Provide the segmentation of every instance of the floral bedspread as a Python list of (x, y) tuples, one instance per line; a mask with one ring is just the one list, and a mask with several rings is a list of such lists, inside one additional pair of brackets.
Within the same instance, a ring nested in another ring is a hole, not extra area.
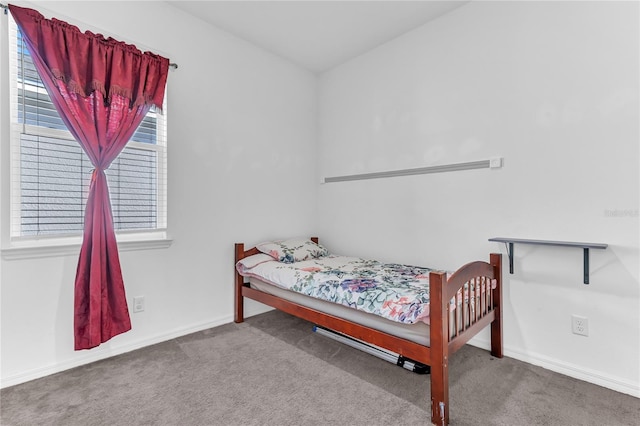
[(236, 267), (242, 276), (253, 276), (277, 286), (317, 298), (341, 304), (369, 313), (375, 314), (397, 322), (411, 324), (420, 321), (428, 322), (429, 308), (429, 269), (424, 267), (381, 263), (377, 261), (351, 257), (331, 255), (299, 262), (287, 264), (276, 261), (260, 254), (241, 260)]

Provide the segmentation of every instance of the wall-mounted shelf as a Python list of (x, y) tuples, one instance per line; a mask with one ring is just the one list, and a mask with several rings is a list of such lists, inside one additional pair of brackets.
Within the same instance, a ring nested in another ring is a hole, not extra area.
[(447, 164), (416, 168), (377, 172), (343, 176), (325, 177), (320, 183), (329, 183), (351, 181), (371, 179), (395, 177), (435, 173), (480, 169), (496, 169), (502, 167), (502, 157), (495, 157), (487, 160), (483, 160), (461, 163)]
[(514, 243), (523, 244), (548, 245), (553, 246), (560, 246), (582, 248), (583, 250), (584, 268), (584, 284), (589, 284), (589, 249), (605, 249), (609, 246), (606, 244), (561, 241), (539, 240), (525, 239), (511, 238), (496, 237), (488, 239), (489, 241), (505, 243), (509, 260), (510, 274), (514, 273), (513, 261), (514, 255)]

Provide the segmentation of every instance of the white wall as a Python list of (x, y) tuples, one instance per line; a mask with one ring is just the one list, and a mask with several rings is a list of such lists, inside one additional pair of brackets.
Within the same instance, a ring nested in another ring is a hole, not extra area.
[[(640, 315), (638, 244), (639, 177), (638, 172), (639, 15), (638, 2), (500, 2), (473, 2), (322, 75), (319, 88), (319, 177), (337, 176), (504, 157), (504, 168), (327, 184), (321, 186), (319, 194), (320, 235), (330, 250), (451, 269), (495, 251), (506, 252), (503, 246), (486, 240), (496, 236), (609, 243), (609, 249), (591, 252), (591, 285), (582, 284), (582, 251), (578, 249), (515, 245), (515, 275), (505, 272), (505, 354), (640, 397)], [(588, 317), (589, 337), (571, 334), (571, 314)], [(487, 333), (473, 340), (478, 345), (487, 345)]]
[[(170, 73), (168, 89), (169, 197), (168, 225), (173, 244), (169, 249), (121, 252), (121, 262), (130, 309), (133, 296), (145, 295), (145, 312), (131, 315), (134, 329), (90, 351), (73, 352), (73, 288), (77, 256), (51, 257), (40, 259), (1, 261), (1, 372), (3, 387), (192, 331), (232, 321), (233, 269), (233, 242), (255, 243), (278, 236), (315, 234), (317, 191), (315, 147), (316, 143), (316, 76), (262, 50), (203, 23), (163, 2), (34, 2), (17, 4), (38, 9), (46, 15), (75, 22), (83, 29), (94, 28), (165, 55), (178, 64), (180, 69)], [(6, 213), (7, 156), (3, 150), (2, 180), (2, 211)], [(8, 145), (6, 128), (2, 129), (2, 146)], [(247, 310), (257, 312), (261, 308), (252, 304)], [(7, 18), (2, 15), (2, 31)]]
[[(505, 273), (505, 348), (508, 355), (639, 396), (639, 325), (638, 216), (607, 217), (607, 211), (638, 211), (638, 5), (634, 3), (474, 2), (321, 76), (319, 88), (315, 76), (160, 2), (47, 2), (20, 3), (67, 20), (75, 20), (164, 54), (181, 67), (169, 76), (169, 231), (175, 242), (169, 249), (120, 253), (129, 302), (134, 295), (146, 296), (146, 312), (132, 315), (133, 330), (91, 351), (74, 352), (72, 332), (73, 290), (76, 256), (0, 262), (1, 386), (6, 386), (195, 330), (232, 321), (232, 242), (253, 243), (274, 237), (316, 234), (333, 251), (451, 269), (505, 248), (486, 241), (492, 235), (605, 242), (611, 247), (591, 254), (591, 285), (582, 285), (582, 253), (576, 249), (516, 246), (516, 274)], [(484, 159), (494, 156), (505, 157), (505, 168), (317, 186), (319, 177)], [(570, 314), (589, 317), (590, 337), (576, 336), (570, 333)], [(2, 151), (2, 220), (6, 220), (6, 151)], [(263, 207), (259, 216), (249, 210), (251, 196)], [(6, 128), (3, 120), (2, 146), (6, 146)], [(474, 342), (486, 345), (486, 334)]]

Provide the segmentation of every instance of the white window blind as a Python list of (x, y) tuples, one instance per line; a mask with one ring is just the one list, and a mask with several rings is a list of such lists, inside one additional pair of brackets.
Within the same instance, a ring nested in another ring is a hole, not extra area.
[[(37, 239), (49, 236), (59, 237), (82, 234), (84, 214), (90, 179), (93, 167), (80, 145), (72, 136), (57, 113), (38, 75), (15, 22), (10, 18), (10, 45), (11, 141), (11, 238), (16, 239)], [(162, 112), (151, 109), (123, 151), (106, 172), (109, 187), (115, 230), (122, 232), (166, 231), (166, 118), (166, 96)]]

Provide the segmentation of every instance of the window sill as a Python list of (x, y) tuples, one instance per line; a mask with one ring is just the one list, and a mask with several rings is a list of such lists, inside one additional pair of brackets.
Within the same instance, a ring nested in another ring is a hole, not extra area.
[[(67, 239), (65, 242), (31, 242), (13, 246), (8, 248), (3, 248), (1, 252), (3, 260), (16, 260), (40, 258), (51, 257), (59, 257), (72, 255), (76, 256), (79, 255), (81, 244), (80, 238)], [(167, 237), (147, 237), (135, 239), (131, 234), (122, 237), (118, 236), (118, 248), (120, 252), (170, 248), (173, 240)]]

